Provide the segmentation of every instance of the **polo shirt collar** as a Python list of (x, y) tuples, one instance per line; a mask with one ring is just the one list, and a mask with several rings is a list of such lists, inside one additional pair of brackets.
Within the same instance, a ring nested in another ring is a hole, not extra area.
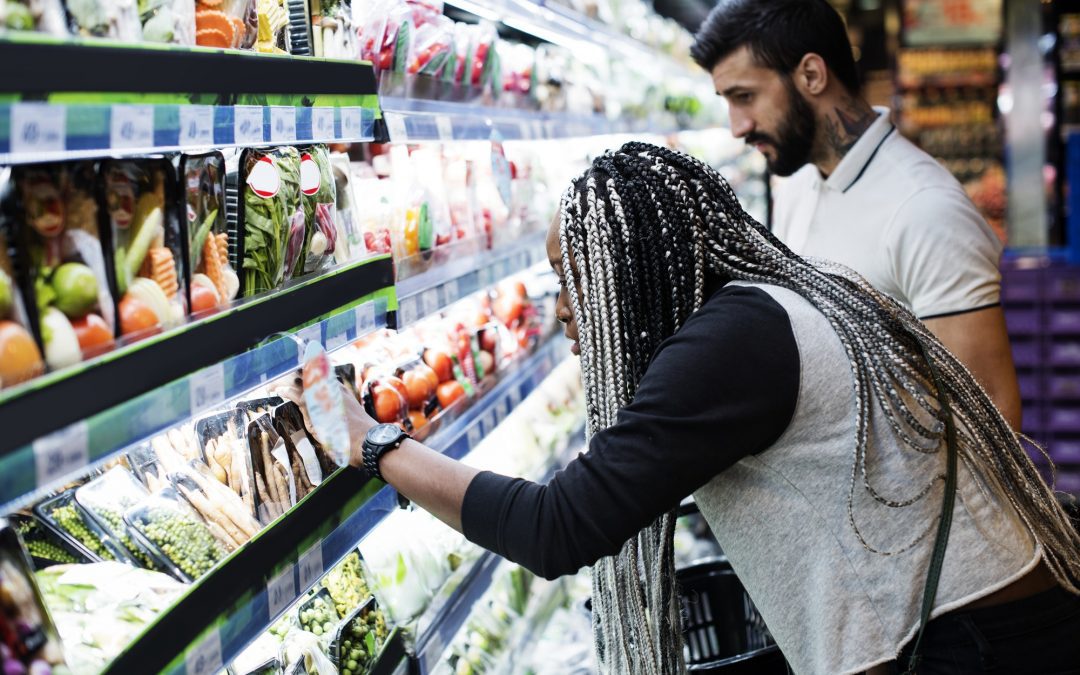
[(879, 116), (856, 142), (849, 152), (843, 157), (833, 172), (825, 182), (827, 188), (846, 193), (860, 178), (884, 142), (895, 128), (890, 119), (890, 112), (888, 108), (880, 107), (873, 107)]

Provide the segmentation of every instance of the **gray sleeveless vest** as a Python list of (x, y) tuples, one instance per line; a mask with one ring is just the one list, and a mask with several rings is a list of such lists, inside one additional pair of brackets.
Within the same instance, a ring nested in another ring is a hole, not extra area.
[[(895, 658), (903, 645), (914, 636), (942, 498), (942, 483), (938, 481), (927, 497), (909, 507), (891, 508), (876, 502), (867, 491), (862, 474), (856, 476), (852, 516), (864, 541), (859, 539), (849, 519), (849, 498), (855, 443), (855, 402), (850, 364), (839, 339), (823, 315), (795, 292), (773, 286), (747, 283), (768, 293), (788, 312), (799, 351), (801, 372), (797, 406), (790, 426), (774, 445), (757, 455), (744, 458), (694, 494), (699, 507), (792, 667), (797, 674), (832, 675), (858, 672)], [(993, 488), (961, 460), (959, 467), (958, 497), (933, 617), (1001, 589), (1035, 567), (1041, 555), (1031, 536), (1006, 501), (995, 496)], [(945, 453), (922, 454), (900, 445), (880, 410), (873, 406), (866, 479), (879, 495), (896, 501), (913, 497), (932, 476), (944, 473)], [(924, 532), (928, 532), (918, 543), (902, 551)]]

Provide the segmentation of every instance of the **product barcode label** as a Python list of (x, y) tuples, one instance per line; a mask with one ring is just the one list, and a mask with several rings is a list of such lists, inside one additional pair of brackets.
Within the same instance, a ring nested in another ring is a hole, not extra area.
[(271, 140), (274, 142), (287, 142), (296, 140), (296, 109), (292, 107), (274, 106), (270, 108), (271, 126)]
[(361, 337), (373, 331), (376, 327), (375, 305), (371, 301), (355, 307), (356, 325), (356, 334), (357, 338)]
[(314, 545), (310, 550), (301, 557), (298, 566), (301, 589), (307, 589), (312, 587), (322, 577), (324, 572), (322, 554), (322, 546), (320, 541)]
[(408, 140), (408, 135), (405, 117), (400, 114), (384, 112), (384, 117), (391, 142), (402, 142)]
[(238, 145), (256, 145), (264, 142), (263, 125), (263, 108), (258, 106), (234, 106), (234, 142)]
[(213, 131), (214, 124), (213, 113), (213, 107), (206, 105), (188, 105), (179, 107), (179, 144), (183, 146), (209, 146), (214, 144)]
[(289, 565), (277, 575), (268, 581), (266, 586), (267, 594), (269, 617), (272, 622), (287, 609), (297, 597), (297, 591), (295, 583), (294, 566)]
[(37, 483), (37, 487), (44, 487), (60, 479), (89, 465), (88, 436), (88, 427), (86, 421), (80, 421), (34, 441), (33, 446)]
[(186, 675), (216, 675), (223, 667), (220, 635), (217, 629), (212, 629), (209, 633), (195, 648), (188, 651), (185, 658)]
[(438, 115), (436, 118), (436, 127), (439, 139), (445, 141), (453, 140), (453, 125), (451, 119), (444, 115)]
[(317, 107), (312, 109), (312, 140), (331, 140), (335, 138), (334, 117), (334, 108), (321, 108)]
[(193, 373), (188, 379), (189, 384), (190, 410), (192, 415), (196, 415), (208, 409), (222, 404), (225, 398), (224, 365), (219, 363)]
[(122, 149), (147, 149), (153, 147), (154, 123), (154, 111), (153, 106), (145, 105), (116, 105), (111, 108), (110, 128), (111, 147)]
[(66, 108), (62, 106), (54, 106), (43, 103), (16, 103), (11, 106), (10, 135), (10, 148), (12, 153), (63, 152), (66, 146)]
[(342, 136), (344, 140), (361, 140), (363, 137), (362, 121), (363, 115), (361, 108), (340, 108), (342, 128)]

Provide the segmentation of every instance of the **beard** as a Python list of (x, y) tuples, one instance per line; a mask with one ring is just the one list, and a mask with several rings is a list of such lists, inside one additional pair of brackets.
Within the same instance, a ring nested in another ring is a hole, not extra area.
[(763, 133), (755, 132), (748, 134), (745, 139), (747, 143), (767, 143), (773, 146), (776, 155), (774, 159), (766, 158), (768, 169), (774, 175), (782, 177), (789, 176), (809, 162), (817, 129), (817, 122), (813, 111), (809, 104), (797, 90), (790, 78), (785, 78), (785, 86), (788, 92), (789, 104), (787, 111), (780, 123), (775, 136)]

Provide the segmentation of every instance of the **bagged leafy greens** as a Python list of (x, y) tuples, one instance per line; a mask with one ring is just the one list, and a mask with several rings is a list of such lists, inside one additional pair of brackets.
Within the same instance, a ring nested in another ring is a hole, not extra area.
[(325, 145), (316, 145), (301, 151), (300, 176), (301, 197), (305, 219), (305, 240), (293, 274), (299, 276), (324, 269), (332, 264), (338, 238), (336, 184), (330, 162), (329, 151)]
[(243, 276), (241, 286), (243, 295), (247, 297), (278, 288), (291, 276), (303, 246), (306, 232), (304, 212), (300, 201), (300, 158), (296, 148), (281, 147), (268, 150), (252, 149), (245, 151), (241, 159), (241, 179), (243, 187), (242, 225), (243, 237), (241, 244)]

